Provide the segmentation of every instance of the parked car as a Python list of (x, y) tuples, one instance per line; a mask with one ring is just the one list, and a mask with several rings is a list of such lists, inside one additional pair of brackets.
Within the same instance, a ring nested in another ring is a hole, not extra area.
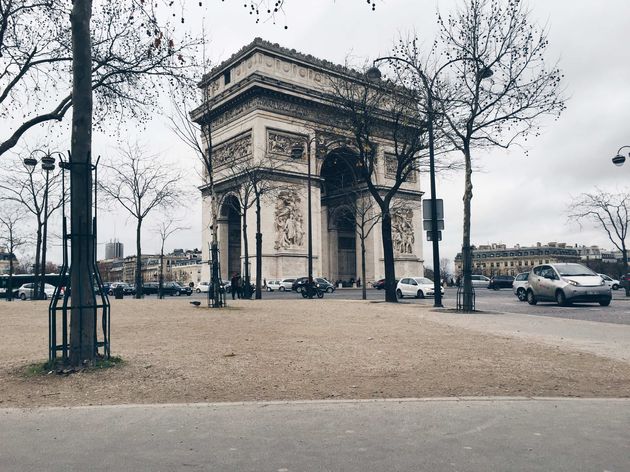
[(210, 287), (210, 283), (208, 282), (199, 282), (199, 283), (195, 289), (195, 292), (198, 293), (206, 293), (209, 291)]
[(279, 291), (292, 290), (293, 283), (294, 283), (296, 278), (294, 277), (292, 278), (286, 278), (281, 280), (280, 282), (280, 286), (278, 289)]
[(301, 292), (304, 286), (307, 282), (308, 281), (308, 277), (300, 277), (296, 279), (295, 279), (292, 284), (291, 290), (299, 293)]
[(192, 293), (192, 289), (188, 286), (183, 286), (176, 282), (164, 282), (162, 290), (164, 295), (175, 296), (186, 295), (190, 296)]
[(490, 278), (487, 277), (482, 275), (472, 275), (471, 278), (472, 283), (473, 287), (486, 287), (488, 286), (490, 282)]
[[(406, 277), (408, 278), (403, 278), (397, 283), (396, 290), (397, 297), (402, 299), (404, 296), (408, 296), (420, 298), (424, 298), (427, 296), (434, 296), (434, 282), (426, 277)], [(440, 286), (441, 293), (444, 294), (444, 289)]]
[[(19, 287), (17, 291), (17, 297), (23, 300), (30, 299), (33, 297), (34, 291), (35, 283), (27, 283)], [(55, 289), (53, 285), (48, 284), (44, 284), (44, 295), (43, 299), (47, 299), (53, 296)]]
[(620, 281), (612, 278), (609, 276), (605, 274), (598, 274), (606, 283), (612, 290), (618, 290), (620, 287)]
[(130, 284), (123, 282), (114, 282), (109, 285), (109, 289), (108, 294), (111, 295), (109, 296), (114, 295), (114, 291), (118, 286), (122, 286), (124, 295), (135, 295), (136, 291), (134, 286)]
[(328, 293), (331, 293), (335, 291), (335, 287), (331, 282), (324, 278), (315, 277), (314, 280), (316, 284), (319, 289)]
[(612, 298), (612, 291), (601, 277), (590, 269), (581, 264), (573, 263), (559, 263), (535, 266), (528, 277), (527, 302), (534, 306), (538, 301), (555, 301), (560, 305), (565, 305), (575, 302), (596, 302), (603, 306), (608, 306)]
[(143, 284), (143, 293), (146, 295), (158, 294), (159, 283), (157, 282), (147, 282)]
[[(372, 287), (378, 290), (386, 289), (385, 288), (385, 281), (386, 279), (382, 278), (384, 279), (380, 279), (372, 283)], [(399, 281), (399, 279), (395, 279), (395, 283), (396, 285)]]
[(498, 290), (502, 288), (513, 288), (514, 277), (505, 275), (494, 275), (490, 280), (488, 284), (488, 289)]
[(527, 290), (529, 286), (528, 282), (529, 272), (525, 272), (523, 273), (519, 273), (515, 278), (512, 286), (515, 294), (520, 301), (527, 301)]
[(275, 280), (268, 280), (266, 286), (266, 290), (270, 292), (273, 291), (284, 291), (284, 287), (281, 280), (273, 279)]

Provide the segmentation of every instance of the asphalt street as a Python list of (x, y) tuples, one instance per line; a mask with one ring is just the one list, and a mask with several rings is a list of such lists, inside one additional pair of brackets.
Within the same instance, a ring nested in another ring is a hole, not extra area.
[(168, 405), (149, 405), (18, 410), (12, 409), (0, 410), (0, 470), (25, 472), (88, 471), (271, 471), (275, 472), (318, 471), (368, 472), (375, 471), (464, 471), (468, 472), (509, 471), (578, 471), (619, 472), (630, 470), (630, 401), (610, 399), (432, 399), (427, 400)]
[[(564, 308), (554, 303), (545, 303), (541, 302), (533, 307), (526, 302), (520, 302), (513, 293), (511, 289), (491, 290), (484, 288), (479, 288), (475, 291), (477, 309), (483, 311), (491, 311), (518, 314), (525, 314), (622, 324), (630, 324), (630, 297), (626, 297), (623, 290), (613, 291), (613, 300), (610, 306), (602, 307), (597, 304), (575, 304)], [(361, 289), (339, 289), (332, 293), (325, 294), (324, 299), (361, 299), (362, 293)], [(301, 295), (294, 292), (263, 292), (263, 299), (301, 299)], [(443, 305), (448, 308), (456, 308), (456, 288), (446, 288)], [(369, 288), (367, 292), (367, 300), (384, 300), (384, 291)], [(433, 298), (421, 299), (405, 298), (402, 302), (433, 306)], [(203, 299), (205, 294), (194, 294), (192, 299)], [(228, 294), (228, 304), (232, 295)]]

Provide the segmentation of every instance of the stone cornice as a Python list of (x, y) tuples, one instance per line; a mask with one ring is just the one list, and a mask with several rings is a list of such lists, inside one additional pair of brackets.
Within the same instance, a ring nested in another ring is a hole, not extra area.
[(242, 48), (217, 66), (211, 69), (209, 73), (205, 74), (199, 84), (199, 87), (203, 87), (224, 72), (228, 68), (252, 55), (254, 52), (259, 51), (269, 54), (273, 56), (277, 56), (292, 62), (300, 63), (326, 71), (360, 80), (365, 80), (362, 72), (325, 60), (320, 59), (308, 54), (304, 54), (299, 52), (294, 49), (283, 47), (276, 43), (272, 43), (261, 38), (257, 37), (250, 43)]

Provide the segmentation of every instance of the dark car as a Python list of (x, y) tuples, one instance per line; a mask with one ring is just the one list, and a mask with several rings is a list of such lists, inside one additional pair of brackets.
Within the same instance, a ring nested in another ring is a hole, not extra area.
[(497, 275), (490, 278), (488, 285), (488, 289), (498, 290), (502, 288), (512, 288), (514, 280), (514, 277), (505, 275)]
[(175, 296), (185, 295), (190, 296), (192, 293), (192, 288), (188, 286), (183, 286), (176, 282), (167, 282), (163, 284), (163, 290), (168, 287), (169, 291), (169, 295), (177, 295)]
[(159, 285), (157, 282), (147, 282), (143, 284), (143, 292), (146, 296), (147, 295), (157, 294)]
[(314, 280), (316, 284), (319, 289), (328, 293), (331, 293), (335, 291), (335, 287), (331, 282), (324, 278), (315, 277)]
[(308, 277), (300, 277), (295, 280), (292, 285), (292, 291), (294, 291), (300, 293), (308, 281)]
[[(386, 279), (382, 278), (384, 279), (380, 279), (372, 283), (372, 287), (378, 290), (386, 289), (385, 288), (385, 281)], [(394, 285), (397, 285), (399, 281), (399, 279), (395, 279)]]

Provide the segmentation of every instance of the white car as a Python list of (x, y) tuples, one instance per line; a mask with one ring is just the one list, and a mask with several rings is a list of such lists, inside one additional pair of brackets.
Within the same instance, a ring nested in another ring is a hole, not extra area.
[(293, 286), (293, 281), (294, 283), (297, 278), (298, 277), (295, 277), (291, 278), (280, 279), (279, 284), (278, 290), (281, 291), (291, 291)]
[(519, 300), (523, 302), (527, 300), (527, 290), (529, 286), (528, 279), (530, 272), (525, 272), (523, 273), (519, 273), (515, 278), (513, 282), (513, 289), (514, 293), (518, 298)]
[[(21, 300), (29, 299), (33, 297), (35, 283), (28, 283), (23, 285), (17, 290), (18, 296)], [(54, 285), (46, 284), (45, 283), (44, 288), (45, 300), (53, 296), (55, 289)]]
[(195, 289), (195, 292), (198, 293), (206, 293), (209, 291), (210, 283), (208, 282), (199, 282), (199, 283)]
[[(398, 297), (402, 299), (405, 296), (421, 298), (425, 298), (427, 296), (434, 296), (434, 282), (426, 277), (408, 277), (400, 279), (396, 287), (396, 293)], [(441, 287), (441, 293), (444, 294), (444, 289)]]
[(605, 274), (597, 274), (603, 279), (607, 286), (613, 290), (617, 290), (619, 289), (620, 281), (616, 280)]
[(266, 284), (266, 290), (270, 292), (278, 290), (279, 291), (281, 290), (281, 286), (284, 290), (284, 287), (281, 280), (273, 279), (275, 280), (268, 280)]

